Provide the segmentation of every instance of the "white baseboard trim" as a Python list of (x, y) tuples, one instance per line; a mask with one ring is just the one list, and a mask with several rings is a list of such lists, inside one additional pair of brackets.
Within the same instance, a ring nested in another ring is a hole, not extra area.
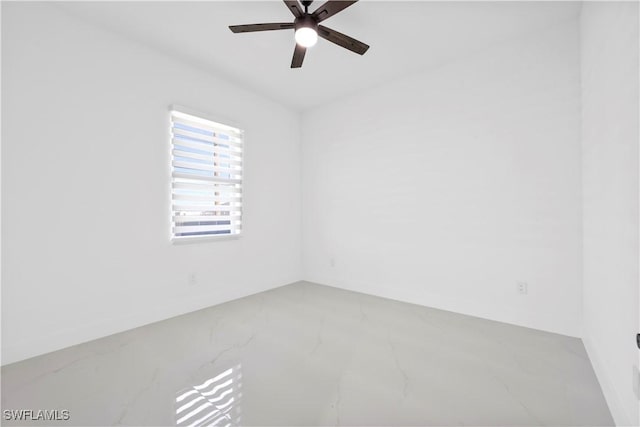
[(616, 426), (632, 426), (636, 425), (632, 420), (622, 404), (622, 400), (610, 380), (605, 367), (595, 347), (590, 339), (586, 336), (582, 338), (586, 351), (595, 373)]
[(509, 307), (504, 307), (500, 310), (488, 307), (476, 301), (462, 297), (453, 298), (449, 296), (445, 296), (432, 293), (408, 294), (399, 292), (395, 289), (391, 291), (384, 291), (380, 289), (366, 289), (366, 286), (361, 286), (357, 283), (349, 283), (337, 280), (323, 280), (326, 278), (306, 278), (303, 280), (313, 283), (393, 300), (442, 310), (484, 319), (562, 335), (574, 338), (580, 338), (580, 333), (577, 327), (571, 328), (557, 328), (552, 321), (541, 322), (534, 319), (521, 317), (518, 311)]
[(3, 345), (1, 365), (3, 366), (63, 349), (157, 322), (180, 316), (221, 304), (267, 291), (298, 282), (300, 280), (293, 280), (281, 285), (269, 286), (251, 289), (247, 292), (239, 293), (230, 297), (222, 298), (216, 293), (195, 296), (157, 306), (150, 310), (133, 314), (126, 314), (122, 316), (94, 321), (80, 324), (76, 327), (63, 330), (58, 333), (35, 339), (25, 339), (8, 347)]

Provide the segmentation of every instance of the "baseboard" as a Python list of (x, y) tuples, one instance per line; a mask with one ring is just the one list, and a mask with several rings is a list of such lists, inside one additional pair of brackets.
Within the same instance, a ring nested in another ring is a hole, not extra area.
[(528, 328), (570, 337), (575, 338), (580, 338), (580, 333), (576, 331), (576, 328), (559, 328), (555, 327), (550, 323), (543, 324), (539, 322), (535, 322), (519, 319), (517, 311), (511, 311), (507, 308), (498, 312), (494, 309), (486, 309), (476, 301), (470, 299), (460, 298), (454, 298), (436, 294), (402, 295), (397, 292), (383, 292), (375, 290), (362, 290), (357, 285), (344, 283), (336, 284), (330, 284), (323, 280), (303, 279), (309, 282), (379, 297), (407, 303), (414, 304), (437, 309), (479, 318)]
[(588, 356), (595, 373), (616, 426), (630, 426), (635, 425), (625, 410), (622, 401), (610, 380), (605, 367), (595, 347), (589, 338), (585, 336), (582, 340)]
[(7, 346), (3, 342), (1, 366), (3, 366), (46, 354), (52, 352), (144, 326), (218, 305), (298, 282), (299, 279), (282, 285), (268, 286), (257, 289), (252, 289), (247, 292), (239, 293), (227, 298), (220, 298), (220, 294), (199, 295), (181, 300), (177, 305), (176, 301), (155, 307), (151, 310), (143, 313), (138, 313), (86, 323), (59, 332), (59, 333), (35, 339), (26, 339), (16, 344)]

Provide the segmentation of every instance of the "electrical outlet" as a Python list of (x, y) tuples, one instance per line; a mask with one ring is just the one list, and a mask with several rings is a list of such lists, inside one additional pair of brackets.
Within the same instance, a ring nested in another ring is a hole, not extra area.
[(191, 286), (193, 286), (197, 284), (197, 277), (195, 273), (189, 273), (188, 278), (188, 284)]
[(528, 284), (525, 282), (518, 282), (517, 285), (517, 290), (518, 294), (520, 294), (524, 295), (528, 294)]

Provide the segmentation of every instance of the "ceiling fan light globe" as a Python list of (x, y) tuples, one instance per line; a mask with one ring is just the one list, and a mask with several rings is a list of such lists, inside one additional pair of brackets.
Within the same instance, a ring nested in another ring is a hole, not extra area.
[(298, 44), (303, 47), (307, 48), (312, 46), (316, 44), (318, 37), (317, 32), (313, 28), (305, 27), (300, 27), (295, 32), (295, 39)]

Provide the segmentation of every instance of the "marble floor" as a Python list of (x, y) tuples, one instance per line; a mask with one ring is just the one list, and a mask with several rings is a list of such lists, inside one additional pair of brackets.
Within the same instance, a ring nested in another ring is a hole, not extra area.
[(263, 425), (358, 425), (480, 425), (484, 426), (549, 425), (614, 425), (581, 340), (558, 335), (308, 283), (301, 282), (24, 361), (2, 367), (2, 410), (45, 409), (68, 410), (69, 420), (24, 423), (38, 425)]

